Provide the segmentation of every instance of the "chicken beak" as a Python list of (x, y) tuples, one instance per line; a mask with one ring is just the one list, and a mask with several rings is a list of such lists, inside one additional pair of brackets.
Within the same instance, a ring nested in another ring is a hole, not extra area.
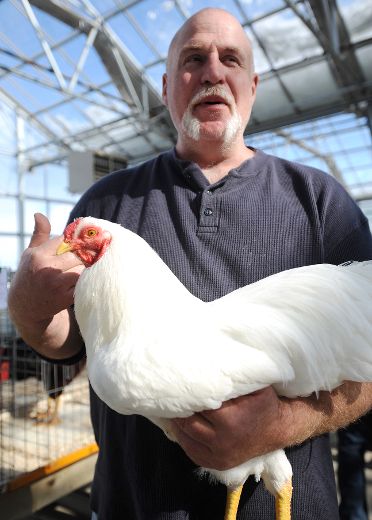
[(72, 250), (71, 245), (67, 242), (62, 242), (58, 247), (56, 253), (56, 255), (60, 255)]

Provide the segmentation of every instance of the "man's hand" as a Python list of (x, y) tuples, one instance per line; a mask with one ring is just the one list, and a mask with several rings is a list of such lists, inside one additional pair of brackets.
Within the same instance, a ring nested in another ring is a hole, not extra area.
[[(19, 266), (11, 285), (8, 298), (8, 306), (11, 317), (23, 338), (36, 348), (47, 339), (51, 339), (50, 335), (46, 333), (52, 321), (59, 322), (59, 334), (61, 334), (56, 343), (52, 342), (54, 347), (68, 336), (69, 321), (67, 310), (73, 303), (74, 289), (80, 274), (84, 267), (79, 259), (71, 252), (57, 257), (56, 250), (62, 239), (61, 237), (50, 239), (50, 224), (47, 218), (41, 214), (35, 214), (35, 228), (29, 246), (22, 255)], [(58, 332), (56, 326), (54, 332)], [(59, 319), (55, 319), (57, 315)]]
[(185, 419), (172, 419), (171, 429), (178, 442), (190, 459), (200, 466), (220, 470), (225, 470), (238, 465), (252, 458), (278, 449), (296, 445), (312, 437), (344, 427), (369, 411), (372, 406), (372, 383), (361, 383), (346, 381), (331, 392), (321, 390), (318, 395), (313, 394), (307, 397), (290, 398), (278, 397), (273, 388), (269, 387), (254, 393), (228, 401), (219, 410), (202, 412)]
[(171, 421), (173, 432), (177, 440), (186, 453), (197, 465), (220, 470), (224, 470), (238, 465), (247, 460), (282, 447), (285, 444), (290, 426), (290, 412), (287, 408), (286, 402), (282, 402), (270, 386), (260, 391), (225, 402), (220, 409), (198, 413), (186, 419), (175, 419)]

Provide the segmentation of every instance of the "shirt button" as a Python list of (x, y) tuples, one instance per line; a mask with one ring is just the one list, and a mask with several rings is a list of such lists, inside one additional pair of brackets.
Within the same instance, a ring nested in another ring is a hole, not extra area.
[(212, 195), (212, 191), (211, 190), (207, 190), (206, 192), (208, 195)]
[(213, 214), (213, 210), (210, 208), (206, 208), (204, 211), (204, 215), (207, 216), (212, 216)]

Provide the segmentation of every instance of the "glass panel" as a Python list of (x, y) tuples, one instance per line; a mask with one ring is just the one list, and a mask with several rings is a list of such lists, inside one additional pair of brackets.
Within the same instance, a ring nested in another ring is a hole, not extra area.
[(337, 4), (350, 35), (351, 41), (356, 42), (372, 37), (372, 6), (370, 0), (338, 0)]
[(27, 152), (27, 164), (33, 169), (42, 162), (44, 165), (49, 161), (54, 162), (60, 159), (62, 153), (61, 149), (54, 145), (49, 145), (44, 145), (40, 147), (37, 147), (31, 151)]
[(160, 94), (162, 91), (162, 77), (166, 70), (166, 66), (165, 63), (160, 63), (156, 65), (146, 69), (146, 74), (149, 78), (151, 82), (158, 91)]
[[(88, 150), (94, 150), (98, 151), (105, 150), (107, 145), (111, 142), (110, 138), (107, 131), (105, 131), (105, 134), (99, 133), (93, 136), (88, 137), (84, 142)], [(116, 144), (116, 149), (117, 151), (117, 147), (121, 144)]]
[(367, 80), (371, 82), (372, 80), (372, 45), (368, 45), (370, 46), (363, 47), (355, 50), (355, 53), (360, 64), (362, 68), (364, 75)]
[(97, 104), (102, 105), (108, 109), (113, 111), (118, 112), (118, 115), (123, 114), (128, 114), (130, 111), (129, 107), (120, 98), (117, 94), (113, 95), (107, 93), (105, 96), (105, 92), (103, 90), (99, 91), (95, 91), (85, 95), (84, 100), (88, 102), (92, 101), (92, 103), (96, 102)]
[(46, 190), (46, 197), (52, 198), (74, 202), (78, 201), (79, 195), (71, 194), (68, 188), (69, 184), (69, 174), (67, 164), (63, 165), (49, 164), (46, 170), (47, 181)]
[(51, 203), (49, 206), (49, 210), (48, 214), (51, 225), (51, 231), (52, 235), (58, 235), (62, 234), (65, 227), (71, 211), (73, 207), (73, 204), (67, 204)]
[(63, 166), (54, 164), (47, 164), (33, 168), (31, 172), (27, 173), (24, 178), (24, 188), (26, 196), (32, 196), (49, 199), (56, 199), (60, 201), (72, 202), (77, 201), (78, 196), (70, 193), (68, 189), (69, 180), (67, 166)]
[(4, 236), (0, 234), (0, 267), (7, 267), (13, 270), (16, 270), (18, 263), (18, 238), (11, 236)]
[[(329, 69), (327, 61), (310, 64), (303, 68), (281, 73), (281, 77), (283, 82), (294, 99), (297, 106), (301, 109), (305, 109), (324, 104), (333, 102), (341, 96), (338, 91), (338, 87)], [(316, 81), (316, 88), (314, 88), (314, 81)]]
[[(154, 53), (144, 40), (128, 20), (125, 15), (121, 14), (109, 19), (109, 25), (115, 32), (130, 52), (141, 65), (144, 65), (158, 58), (160, 56)], [(152, 37), (148, 34), (148, 35), (152, 41)]]
[(45, 35), (47, 40), (50, 45), (53, 43), (61, 40), (67, 36), (72, 33), (72, 28), (68, 25), (62, 22), (57, 18), (36, 7), (33, 6), (32, 9)]
[(372, 200), (363, 200), (365, 201), (360, 201), (360, 203), (359, 204), (363, 212), (367, 217), (368, 218), (371, 231), (372, 231)]
[[(262, 134), (247, 136), (247, 143), (284, 158), (316, 167), (328, 172), (334, 172), (338, 179), (343, 181), (350, 189), (351, 194), (356, 197), (361, 196), (372, 197), (372, 137), (365, 120), (349, 113), (344, 113), (282, 128), (291, 138), (291, 142), (283, 137), (279, 137), (275, 132), (266, 132)], [(313, 148), (314, 154), (309, 148)]]
[(17, 206), (17, 202), (15, 198), (11, 197), (0, 197), (0, 231), (10, 233), (17, 232), (18, 230), (17, 213), (18, 215)]
[[(74, 100), (76, 101), (66, 103), (51, 110), (42, 116), (42, 120), (47, 120), (47, 124), (51, 124), (50, 118), (54, 118), (54, 124), (59, 135), (63, 134), (67, 135), (76, 133), (92, 127), (98, 127), (103, 124), (119, 117), (119, 114), (103, 107), (87, 103), (80, 100)], [(59, 124), (62, 127), (57, 130)]]
[(16, 53), (10, 49), (6, 49), (6, 44), (4, 44), (4, 38), (2, 34), (0, 34), (0, 39), (1, 45), (5, 48), (0, 49), (1, 71), (2, 72), (7, 72), (6, 68), (8, 67), (11, 68), (18, 65), (22, 63), (22, 61), (18, 58)]
[(2, 150), (5, 154), (11, 153), (15, 153), (16, 149), (15, 136), (16, 136), (15, 119), (15, 114), (13, 110), (5, 103), (0, 99), (0, 129), (1, 127), (0, 136), (0, 154)]
[(9, 49), (23, 54), (29, 56), (37, 53), (42, 52), (42, 47), (38, 38), (28, 19), (23, 13), (23, 9), (21, 8), (22, 12), (14, 7), (11, 2), (0, 1), (0, 32), (4, 34), (5, 37), (3, 41), (7, 41)]
[(270, 64), (262, 48), (259, 44), (255, 36), (249, 28), (247, 27), (245, 31), (249, 38), (251, 42), (255, 67), (255, 71), (259, 74), (269, 71), (271, 68)]
[(18, 186), (16, 170), (16, 160), (12, 156), (2, 155), (1, 150), (1, 144), (0, 146), (0, 195), (8, 194), (15, 195), (18, 191)]
[(14, 75), (4, 77), (6, 78), (0, 80), (0, 88), (10, 92), (11, 96), (23, 107), (30, 111), (34, 111), (39, 110), (56, 102), (63, 99), (63, 95), (55, 90), (41, 85), (31, 81), (25, 80)]
[(42, 198), (45, 197), (45, 184), (44, 173), (41, 168), (36, 168), (30, 171), (32, 172), (27, 172), (24, 176), (23, 180), (24, 192), (26, 196), (34, 196)]
[(120, 102), (120, 103), (125, 104), (124, 101), (121, 100), (121, 96), (118, 90), (115, 85), (116, 84), (110, 83), (109, 83), (99, 88), (99, 89), (102, 94), (105, 95), (107, 94), (108, 98), (113, 97), (113, 98), (117, 98)]
[(293, 107), (281, 88), (280, 84), (276, 78), (269, 78), (271, 79), (266, 79), (259, 84), (257, 90), (257, 95), (252, 114), (254, 118), (256, 118), (260, 121), (271, 119), (287, 114), (293, 113)]
[(175, 33), (184, 21), (179, 12), (175, 7), (174, 2), (159, 2), (156, 0), (143, 0), (129, 9), (130, 12), (141, 26), (144, 32), (151, 36), (152, 41), (161, 55), (165, 57), (167, 55), (170, 42)]
[(121, 3), (116, 0), (90, 0), (90, 2), (100, 13), (104, 14), (118, 7), (118, 3)]
[(283, 0), (240, 0), (240, 4), (241, 4), (248, 19), (250, 20), (259, 17), (276, 9), (283, 7), (285, 4)]
[(164, 149), (173, 147), (173, 142), (165, 136), (164, 135), (160, 135), (150, 131), (147, 135), (148, 135), (149, 139), (154, 146), (159, 149)]
[(25, 125), (24, 138), (24, 148), (27, 149), (30, 147), (41, 144), (46, 142), (48, 138), (33, 127), (33, 125), (27, 121), (24, 122)]
[[(80, 79), (84, 83), (93, 83), (95, 86), (111, 80), (111, 78), (102, 62), (100, 57), (94, 47), (93, 45), (90, 49), (83, 67)], [(63, 45), (63, 50), (70, 58), (73, 64), (77, 64), (86, 41), (86, 37), (82, 35)]]
[[(75, 70), (75, 68), (85, 43), (85, 39), (82, 35), (78, 35), (71, 41), (55, 49), (53, 54), (58, 64), (59, 68), (65, 80), (67, 86)], [(85, 66), (84, 66), (76, 84), (75, 88), (75, 92), (80, 92), (84, 89), (88, 88), (88, 82), (85, 72)], [(44, 56), (37, 62), (43, 65), (45, 69), (50, 69), (50, 66)], [(53, 72), (49, 72), (49, 81), (53, 80)], [(40, 68), (38, 73), (36, 69), (36, 73), (40, 74)], [(91, 79), (89, 83), (93, 83)]]
[(256, 22), (252, 26), (263, 44), (275, 68), (279, 68), (292, 63), (299, 62), (305, 59), (313, 56), (322, 54), (323, 51), (312, 33), (290, 9), (287, 9), (278, 13)]
[(129, 154), (133, 157), (138, 156), (145, 155), (145, 154), (153, 152), (153, 148), (149, 144), (147, 140), (140, 136), (138, 136), (126, 141), (123, 145), (124, 150), (127, 150)]
[(24, 227), (25, 233), (31, 235), (33, 231), (34, 227), (34, 214), (38, 212), (47, 215), (47, 202), (40, 200), (34, 200), (26, 199), (24, 205)]

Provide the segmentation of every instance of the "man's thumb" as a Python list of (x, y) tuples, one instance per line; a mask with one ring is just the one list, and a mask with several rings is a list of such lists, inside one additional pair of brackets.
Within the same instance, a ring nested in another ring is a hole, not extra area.
[(40, 213), (35, 213), (34, 217), (35, 221), (35, 225), (33, 233), (28, 247), (35, 247), (40, 245), (47, 241), (50, 237), (51, 227), (50, 223), (47, 217)]

